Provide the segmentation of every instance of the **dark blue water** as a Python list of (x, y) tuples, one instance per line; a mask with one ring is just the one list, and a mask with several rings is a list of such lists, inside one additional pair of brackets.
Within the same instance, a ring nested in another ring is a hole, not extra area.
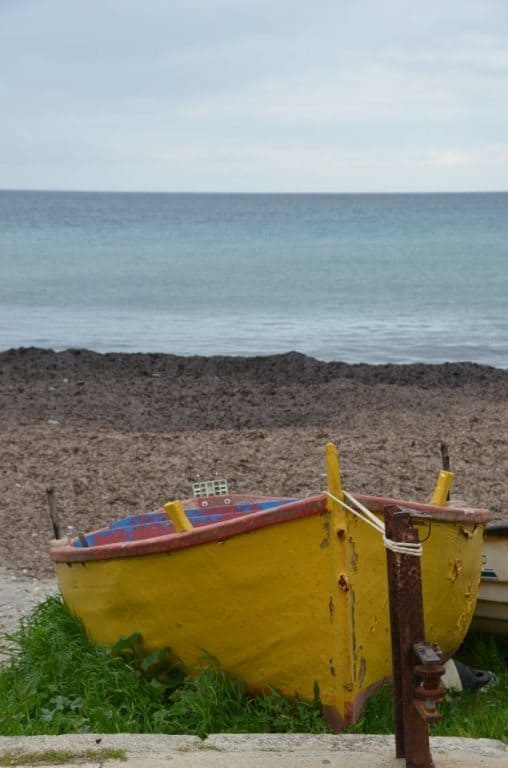
[(297, 350), (321, 359), (354, 362), (429, 362), (469, 360), (508, 368), (508, 194), (430, 195), (207, 195), (10, 192), (0, 192), (0, 349), (33, 345), (52, 348), (85, 347), (99, 351), (153, 351), (183, 354), (264, 354)]

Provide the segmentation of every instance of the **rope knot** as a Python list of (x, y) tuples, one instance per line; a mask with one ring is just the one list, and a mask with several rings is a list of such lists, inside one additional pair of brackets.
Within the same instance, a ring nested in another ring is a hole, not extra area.
[(324, 494), (348, 511), (373, 528), (381, 534), (384, 546), (388, 549), (396, 553), (421, 557), (423, 552), (422, 542), (396, 542), (386, 536), (386, 531), (384, 522), (380, 520), (365, 506), (350, 494), (344, 491), (344, 497), (351, 503), (348, 504), (336, 497), (325, 489)]

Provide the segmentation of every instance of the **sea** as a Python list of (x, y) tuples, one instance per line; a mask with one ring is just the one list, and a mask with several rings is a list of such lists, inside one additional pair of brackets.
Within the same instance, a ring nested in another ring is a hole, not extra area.
[(434, 194), (193, 194), (0, 191), (0, 349), (34, 346), (58, 350), (80, 347), (98, 351), (161, 352), (183, 355), (265, 355), (295, 350), (325, 361), (392, 363), (471, 361), (507, 369), (508, 365), (508, 193)]

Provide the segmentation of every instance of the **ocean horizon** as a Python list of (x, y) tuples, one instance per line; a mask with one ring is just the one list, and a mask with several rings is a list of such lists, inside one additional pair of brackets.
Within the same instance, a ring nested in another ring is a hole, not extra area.
[(97, 192), (0, 191), (0, 349), (34, 346), (59, 350), (79, 347), (101, 352), (153, 352), (183, 355), (269, 355), (294, 350), (325, 361), (338, 360), (350, 363), (474, 362), (508, 368), (508, 193), (379, 193), (349, 194)]

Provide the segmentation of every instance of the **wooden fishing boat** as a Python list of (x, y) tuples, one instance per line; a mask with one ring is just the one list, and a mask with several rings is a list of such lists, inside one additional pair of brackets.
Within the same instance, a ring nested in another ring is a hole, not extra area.
[(106, 645), (139, 630), (147, 650), (168, 646), (191, 672), (202, 666), (204, 653), (209, 654), (226, 670), (242, 679), (250, 690), (260, 692), (270, 684), (289, 697), (312, 699), (316, 682), (326, 718), (337, 730), (356, 721), (367, 696), (391, 673), (391, 659), (385, 549), (379, 533), (350, 510), (358, 503), (377, 521), (382, 519), (385, 505), (396, 503), (419, 515), (428, 538), (423, 545), (422, 570), (427, 640), (437, 642), (448, 656), (458, 648), (470, 624), (477, 598), (482, 559), (483, 529), (489, 518), (487, 510), (455, 509), (445, 505), (447, 473), (442, 473), (431, 505), (372, 496), (358, 496), (356, 502), (342, 490), (336, 446), (327, 445), (328, 491), (302, 499), (230, 495), (199, 497), (167, 504), (160, 511), (128, 518), (69, 542), (54, 541), (50, 549), (64, 601), (81, 619), (93, 639)]
[(481, 574), (480, 592), (472, 625), (473, 629), (508, 636), (508, 523), (495, 523), (486, 527), (484, 545), (484, 562)]

